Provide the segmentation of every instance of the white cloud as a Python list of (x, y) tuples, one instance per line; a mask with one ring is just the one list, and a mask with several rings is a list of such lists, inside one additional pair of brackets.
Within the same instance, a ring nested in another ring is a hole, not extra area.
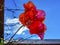
[[(30, 30), (26, 27), (23, 27), (17, 32), (18, 36), (20, 34), (25, 34), (21, 32), (28, 30)], [(14, 31), (15, 34), (16, 31), (18, 30)]]
[(5, 33), (9, 33), (8, 34), (12, 32), (8, 30), (9, 31), (5, 31)]
[(25, 33), (26, 32), (22, 33), (24, 36)]
[(17, 18), (12, 19), (8, 18), (5, 23), (6, 24), (17, 23), (19, 22), (19, 19)]
[[(9, 18), (5, 21), (5, 24), (9, 25), (7, 24), (12, 24), (13, 23), (14, 24), (19, 22), (18, 18), (11, 19)], [(22, 26), (21, 22), (20, 24), (18, 24), (14, 26), (13, 25), (13, 29), (12, 32), (15, 33), (18, 29), (21, 25)], [(28, 30), (30, 30), (26, 27), (22, 27), (17, 33), (18, 35), (21, 34), (25, 34), (21, 32), (24, 32), (22, 31)], [(6, 32), (8, 32), (7, 30)]]
[(36, 36), (32, 37), (30, 38), (32, 39), (40, 39), (40, 37)]

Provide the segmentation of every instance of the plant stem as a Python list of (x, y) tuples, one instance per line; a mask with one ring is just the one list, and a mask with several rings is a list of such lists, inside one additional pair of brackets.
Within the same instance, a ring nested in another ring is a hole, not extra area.
[(23, 26), (24, 25), (20, 26), (19, 28), (10, 39), (8, 43), (9, 43), (16, 34)]

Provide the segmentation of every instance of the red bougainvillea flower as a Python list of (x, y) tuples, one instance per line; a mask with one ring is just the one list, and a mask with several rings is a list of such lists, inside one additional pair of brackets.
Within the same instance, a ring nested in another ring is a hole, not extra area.
[(42, 41), (44, 38), (44, 33), (40, 33), (36, 34), (41, 38)]
[[(37, 11), (33, 10), (26, 12), (26, 14), (25, 15), (29, 17), (31, 19), (35, 18), (34, 17), (37, 13)], [(35, 12), (32, 12), (33, 11)]]
[(31, 35), (32, 34), (44, 33), (45, 29), (46, 29), (44, 24), (39, 21), (37, 21), (33, 22), (29, 27)]
[(24, 4), (25, 12), (26, 16), (30, 17), (32, 19), (35, 14), (36, 16), (37, 12), (35, 5), (30, 1), (28, 3)]
[(37, 20), (40, 20), (38, 21), (43, 22), (45, 18), (46, 15), (44, 11), (42, 10), (37, 10), (37, 12), (38, 12), (36, 16)]
[(21, 15), (20, 13), (19, 20), (20, 22), (21, 20), (21, 23), (25, 26), (26, 25), (25, 18), (25, 14), (23, 12)]
[(29, 29), (31, 35), (32, 34), (37, 34), (41, 39), (41, 41), (44, 37), (44, 33), (46, 30), (46, 26), (42, 23), (39, 21), (34, 21), (33, 23), (28, 26), (28, 27), (30, 30)]
[(45, 19), (45, 15), (46, 15), (44, 11), (42, 10), (37, 10), (34, 4), (30, 1), (28, 3), (24, 4), (24, 13), (20, 14), (19, 18), (19, 22), (20, 20), (22, 24), (28, 28), (29, 28), (30, 34), (37, 34), (41, 39), (42, 41), (44, 37), (44, 32), (46, 31), (46, 27), (44, 23), (43, 22)]
[(23, 5), (25, 9), (25, 11), (27, 11), (31, 9), (32, 7), (32, 9), (36, 9), (35, 5), (30, 1), (29, 2)]

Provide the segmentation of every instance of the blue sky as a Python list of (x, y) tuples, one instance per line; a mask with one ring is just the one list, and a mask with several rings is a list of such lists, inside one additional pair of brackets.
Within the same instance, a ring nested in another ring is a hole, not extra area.
[[(46, 18), (44, 23), (46, 24), (47, 28), (46, 32), (45, 32), (44, 39), (60, 39), (60, 0), (31, 0), (35, 5), (37, 7), (37, 9), (44, 10), (46, 12)], [(6, 38), (6, 36), (5, 36), (6, 34), (5, 33), (10, 33), (10, 36), (12, 36), (14, 33), (19, 27), (21, 25), (20, 22), (18, 21), (18, 18), (19, 16), (24, 11), (23, 4), (29, 1), (28, 0), (15, 0), (16, 5), (15, 6), (13, 0), (5, 0), (5, 7), (7, 7), (8, 9), (15, 9), (18, 8), (22, 10), (19, 10), (19, 11), (15, 11), (14, 15), (16, 16), (16, 18), (13, 18), (13, 13), (12, 12), (6, 10), (4, 11), (4, 22), (6, 25), (4, 25), (4, 38)], [(21, 31), (16, 34), (16, 36), (14, 38), (18, 38), (18, 37), (24, 38), (24, 39), (30, 36), (33, 36), (30, 39), (33, 39), (34, 38), (34, 39), (39, 39), (39, 37), (38, 36), (34, 34), (34, 35), (30, 35), (30, 33), (29, 33), (29, 29), (26, 28), (24, 27), (22, 28), (21, 30), (23, 30), (23, 31)], [(10, 25), (8, 27), (6, 25)], [(12, 25), (14, 25), (13, 27)], [(24, 30), (23, 28), (25, 28)], [(18, 5), (16, 6), (16, 5)], [(7, 38), (9, 37), (9, 36)], [(6, 9), (6, 8), (5, 8)]]

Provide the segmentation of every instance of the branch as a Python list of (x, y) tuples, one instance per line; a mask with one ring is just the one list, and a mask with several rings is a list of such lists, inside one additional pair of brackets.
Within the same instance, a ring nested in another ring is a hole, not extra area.
[(8, 43), (9, 43), (16, 34), (23, 26), (23, 25), (20, 27), (19, 28), (15, 33), (10, 39)]

